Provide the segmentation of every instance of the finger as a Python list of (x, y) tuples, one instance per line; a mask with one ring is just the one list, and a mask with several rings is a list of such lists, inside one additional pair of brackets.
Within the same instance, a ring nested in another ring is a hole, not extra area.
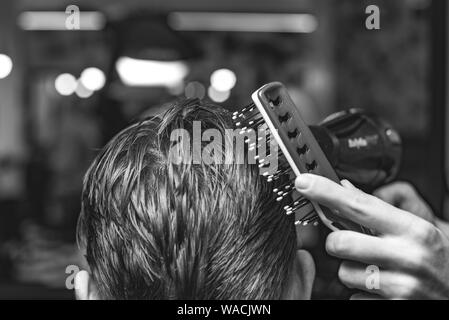
[(383, 200), (384, 201), (396, 206), (400, 206), (406, 199), (414, 198), (416, 195), (414, 188), (409, 184), (405, 182), (395, 182), (388, 185), (382, 187), (374, 191), (373, 195)]
[(416, 283), (415, 279), (408, 275), (387, 270), (383, 270), (374, 265), (366, 265), (354, 262), (344, 261), (341, 265), (338, 272), (338, 276), (341, 282), (346, 286), (350, 288), (361, 290), (371, 295), (378, 295), (385, 298), (398, 299), (403, 299), (412, 298), (412, 295), (416, 287)]
[(401, 234), (407, 231), (417, 218), (411, 214), (395, 207), (377, 198), (358, 190), (353, 190), (342, 186), (326, 178), (311, 174), (301, 174), (296, 178), (295, 185), (296, 189), (304, 196), (310, 200), (315, 201), (323, 205), (337, 210), (339, 215), (352, 221), (364, 226), (375, 230), (380, 233), (387, 234)]
[(367, 264), (374, 264), (385, 268), (402, 267), (402, 261), (408, 261), (407, 257), (408, 251), (401, 247), (395, 238), (381, 238), (357, 232), (341, 230), (343, 231), (336, 231), (329, 234), (326, 240), (326, 251), (331, 255), (344, 260), (350, 260), (360, 262)]
[(373, 195), (401, 209), (412, 213), (430, 222), (434, 222), (434, 218), (433, 213), (431, 209), (411, 184), (404, 182), (396, 182), (378, 189), (373, 193)]
[(380, 296), (375, 294), (362, 293), (358, 293), (353, 295), (350, 297), (350, 300), (384, 300), (386, 299)]
[(356, 188), (351, 182), (345, 179), (343, 180), (341, 180), (341, 185), (345, 187), (346, 188), (356, 191), (360, 191), (360, 189)]

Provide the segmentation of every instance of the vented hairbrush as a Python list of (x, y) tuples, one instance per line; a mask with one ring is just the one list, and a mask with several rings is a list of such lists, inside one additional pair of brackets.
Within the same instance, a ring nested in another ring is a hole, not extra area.
[[(337, 215), (333, 210), (303, 198), (294, 188), (295, 177), (303, 173), (311, 173), (325, 177), (340, 184), (340, 178), (332, 166), (316, 137), (302, 118), (299, 109), (293, 102), (284, 86), (280, 83), (276, 82), (265, 85), (253, 93), (252, 97), (253, 103), (238, 111), (233, 113), (233, 120), (237, 128), (240, 128), (240, 134), (244, 134), (251, 129), (257, 132), (261, 127), (268, 128), (280, 149), (277, 160), (278, 164), (276, 172), (264, 173), (273, 187), (273, 191), (276, 195), (276, 200), (282, 203), (285, 213), (295, 215), (295, 225), (317, 224), (320, 219), (330, 230), (351, 230), (370, 234), (369, 230)], [(393, 159), (388, 168), (384, 167), (378, 169), (388, 172), (374, 183), (380, 184), (388, 180), (396, 174), (400, 156), (400, 140), (396, 134), (397, 141), (383, 137), (378, 137), (370, 147), (379, 148), (384, 152), (386, 144), (390, 144)], [(315, 134), (320, 134), (321, 140), (327, 143), (326, 150), (332, 150), (332, 143), (343, 143), (346, 137), (335, 137), (322, 125), (322, 130)], [(359, 132), (360, 126), (366, 126), (363, 117), (354, 110), (357, 120), (360, 124), (353, 126), (350, 132)], [(262, 157), (258, 152), (255, 157), (260, 168), (266, 167), (271, 156)], [(250, 149), (267, 142), (260, 142), (258, 138), (254, 142), (249, 137), (246, 141)], [(381, 132), (390, 132), (393, 128), (387, 127), (370, 129), (377, 135)], [(354, 175), (360, 177), (363, 181), (364, 175)], [(380, 158), (384, 154), (375, 156)], [(348, 139), (352, 139), (350, 133)], [(364, 137), (357, 137), (358, 140)], [(356, 123), (353, 119), (351, 123)], [(333, 122), (335, 127), (335, 118)]]

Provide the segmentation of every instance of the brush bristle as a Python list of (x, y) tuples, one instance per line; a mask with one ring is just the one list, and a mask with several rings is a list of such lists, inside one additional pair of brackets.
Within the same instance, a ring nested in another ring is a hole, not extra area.
[[(294, 187), (294, 182), (292, 178), (292, 170), (280, 149), (278, 154), (273, 156), (278, 156), (278, 170), (273, 173), (264, 172), (263, 174), (267, 180), (273, 187), (273, 192), (276, 197), (276, 201), (280, 202), (284, 205), (283, 207), (286, 214), (290, 215), (310, 204), (308, 200), (298, 195)], [(265, 124), (265, 121), (254, 103), (253, 102), (240, 110), (233, 113), (232, 118), (236, 128), (240, 129), (240, 134), (245, 134), (249, 130), (253, 130), (257, 133), (260, 128)], [(253, 142), (250, 138), (244, 139), (249, 151), (257, 150), (255, 158), (256, 162), (261, 169), (269, 166), (269, 155), (263, 157), (257, 152), (262, 143), (270, 144), (271, 134), (264, 139), (260, 137), (256, 138), (257, 140)], [(295, 221), (295, 225), (301, 225), (305, 226), (310, 224), (314, 225), (318, 224), (319, 218), (313, 209)]]

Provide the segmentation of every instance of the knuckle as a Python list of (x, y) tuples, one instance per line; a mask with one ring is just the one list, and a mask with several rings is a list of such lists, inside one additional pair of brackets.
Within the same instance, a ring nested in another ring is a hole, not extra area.
[(404, 266), (406, 269), (411, 270), (415, 272), (419, 271), (423, 271), (427, 268), (429, 261), (430, 258), (428, 253), (427, 250), (421, 249), (417, 249), (408, 254), (408, 259), (406, 259)]
[(414, 239), (415, 240), (423, 244), (430, 244), (434, 243), (438, 239), (439, 235), (438, 229), (428, 222), (423, 220), (417, 219), (411, 226), (411, 232)]
[(430, 258), (427, 250), (421, 249), (422, 250), (417, 250), (417, 252), (415, 254), (415, 259), (416, 265), (420, 268), (422, 268), (426, 266), (429, 259)]
[(426, 223), (425, 237), (424, 239), (426, 244), (432, 244), (437, 243), (440, 236), (440, 232), (436, 227), (429, 223)]
[(359, 192), (357, 192), (352, 198), (349, 202), (349, 207), (353, 210), (357, 212), (359, 212), (363, 211), (364, 208), (370, 205), (371, 201), (369, 196), (363, 193)]

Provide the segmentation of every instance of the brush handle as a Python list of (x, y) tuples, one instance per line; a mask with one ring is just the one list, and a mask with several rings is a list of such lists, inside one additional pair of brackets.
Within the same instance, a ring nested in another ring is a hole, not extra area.
[[(299, 109), (293, 102), (284, 85), (278, 82), (274, 82), (265, 85), (252, 94), (252, 99), (265, 121), (277, 142), (294, 173), (298, 176), (302, 173), (311, 173), (325, 177), (335, 182), (340, 183), (339, 179), (307, 124), (303, 120)], [(313, 207), (325, 225), (332, 230), (351, 230), (366, 233), (370, 232), (365, 228), (346, 219), (339, 217), (337, 213), (332, 210), (317, 203), (312, 202)]]

